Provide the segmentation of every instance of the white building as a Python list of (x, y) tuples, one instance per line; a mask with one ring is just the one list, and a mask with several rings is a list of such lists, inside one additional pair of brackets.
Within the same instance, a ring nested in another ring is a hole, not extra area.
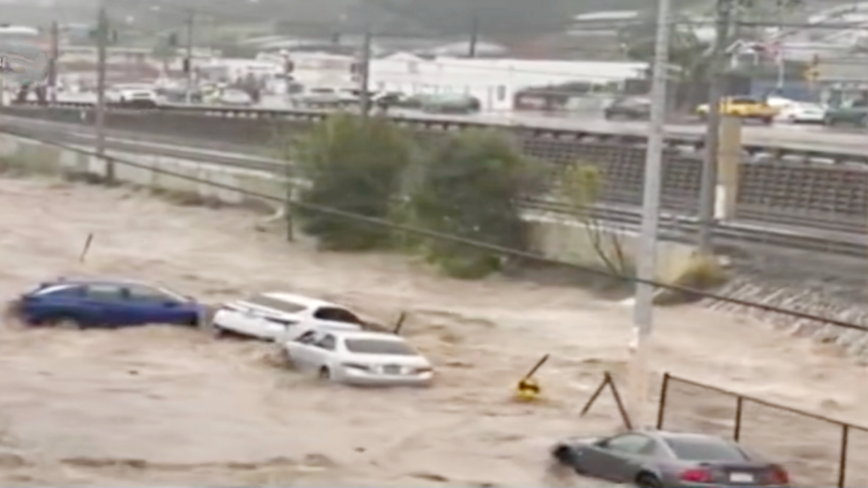
[(554, 61), (538, 60), (439, 58), (426, 59), (405, 53), (399, 53), (388, 57), (371, 61), (370, 84), (371, 89), (381, 91), (399, 91), (410, 95), (417, 94), (462, 93), (474, 96), (479, 99), (485, 111), (512, 110), (515, 95), (524, 88), (555, 85), (573, 82), (584, 82), (604, 84), (642, 76), (647, 68), (647, 63), (629, 62)]

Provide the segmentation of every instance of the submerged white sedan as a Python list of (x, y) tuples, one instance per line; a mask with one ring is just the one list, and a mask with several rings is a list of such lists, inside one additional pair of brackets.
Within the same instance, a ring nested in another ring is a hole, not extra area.
[(281, 343), (288, 362), (299, 371), (314, 374), (325, 380), (359, 386), (429, 386), (433, 380), (434, 372), (431, 363), (401, 337), (393, 334), (365, 331), (332, 330), (314, 329), (306, 332), (297, 338)]

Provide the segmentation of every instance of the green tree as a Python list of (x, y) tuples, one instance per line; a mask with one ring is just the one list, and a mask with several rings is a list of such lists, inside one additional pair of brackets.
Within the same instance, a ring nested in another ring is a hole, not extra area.
[[(336, 114), (319, 124), (299, 142), (293, 155), (299, 167), (301, 177), (309, 181), (309, 186), (301, 190), (299, 200), (303, 203), (322, 206), (375, 218), (387, 218), (391, 215), (392, 204), (400, 188), (402, 173), (412, 154), (410, 138), (386, 119), (377, 117), (366, 119), (350, 114)], [(298, 213), (303, 222), (302, 231), (318, 239), (320, 247), (333, 250), (365, 250), (389, 244), (391, 235), (388, 228), (357, 223), (313, 210), (303, 210)]]
[[(430, 152), (409, 201), (410, 213), (416, 224), (428, 229), (501, 246), (520, 249), (526, 247), (526, 227), (515, 199), (528, 194), (537, 180), (533, 165), (503, 135), (486, 131), (469, 131), (450, 137)], [(447, 275), (468, 279), (482, 277), (499, 269), (501, 262), (497, 254), (485, 250), (443, 241), (427, 242), (424, 250), (428, 261), (439, 266)]]

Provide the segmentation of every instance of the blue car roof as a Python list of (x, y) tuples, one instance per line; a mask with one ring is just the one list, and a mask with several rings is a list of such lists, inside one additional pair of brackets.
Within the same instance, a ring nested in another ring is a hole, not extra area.
[(57, 278), (59, 279), (41, 282), (38, 286), (43, 287), (70, 284), (76, 285), (93, 284), (104, 284), (123, 285), (138, 284), (132, 281), (100, 279), (75, 279)]

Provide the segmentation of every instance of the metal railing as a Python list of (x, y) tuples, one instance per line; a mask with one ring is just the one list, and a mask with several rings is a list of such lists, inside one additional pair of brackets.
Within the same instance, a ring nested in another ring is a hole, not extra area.
[[(868, 452), (868, 428), (804, 410), (768, 401), (757, 397), (665, 373), (661, 385), (657, 423), (657, 429), (698, 431), (731, 438), (749, 449), (754, 450), (784, 464), (795, 477), (796, 484), (816, 486), (835, 486), (839, 488), (868, 486), (868, 466), (862, 462)], [(833, 400), (825, 400), (822, 404), (835, 405)], [(857, 460), (855, 467), (849, 464), (849, 460)]]

